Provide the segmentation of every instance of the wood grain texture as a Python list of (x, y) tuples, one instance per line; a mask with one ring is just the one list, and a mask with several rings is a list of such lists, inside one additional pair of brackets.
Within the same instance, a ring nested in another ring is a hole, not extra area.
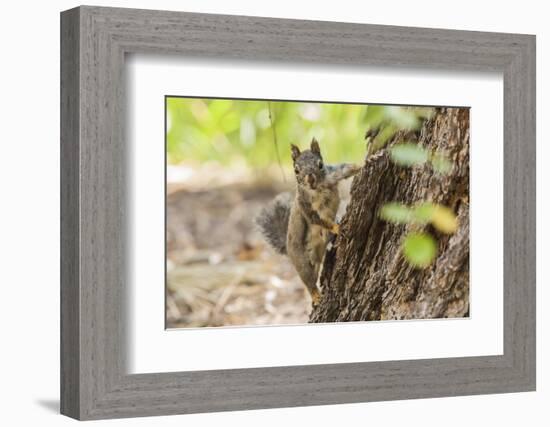
[[(89, 7), (82, 7), (62, 13), (61, 174), (62, 283), (61, 395), (62, 413), (78, 419), (92, 419), (236, 410), (534, 390), (535, 377), (535, 40), (533, 36), (232, 16)], [(128, 165), (126, 159), (124, 58), (127, 53), (170, 54), (211, 58), (293, 62), (299, 67), (318, 62), (324, 66), (360, 67), (368, 64), (456, 70), (503, 71), (505, 91), (504, 132), (505, 177), (504, 182), (504, 355), (498, 356), (266, 368), (128, 375), (125, 366), (126, 335), (125, 308), (127, 286), (132, 274), (126, 253), (130, 237), (126, 221)]]
[(77, 9), (66, 13), (61, 21), (61, 77), (62, 99), (60, 115), (62, 124), (60, 131), (61, 140), (60, 163), (63, 167), (61, 177), (61, 202), (60, 211), (61, 243), (61, 325), (61, 371), (60, 383), (61, 389), (61, 412), (76, 418), (80, 414), (79, 349), (79, 321), (80, 315), (78, 302), (80, 297), (79, 280), (79, 158), (78, 136), (79, 128), (79, 101), (80, 89), (78, 75), (80, 66), (79, 59), (79, 14)]

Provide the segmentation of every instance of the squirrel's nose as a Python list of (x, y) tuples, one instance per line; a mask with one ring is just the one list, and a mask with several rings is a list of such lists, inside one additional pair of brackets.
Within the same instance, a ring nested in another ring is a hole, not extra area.
[(306, 177), (306, 179), (309, 185), (313, 188), (315, 186), (316, 180), (315, 176), (312, 174), (308, 174)]

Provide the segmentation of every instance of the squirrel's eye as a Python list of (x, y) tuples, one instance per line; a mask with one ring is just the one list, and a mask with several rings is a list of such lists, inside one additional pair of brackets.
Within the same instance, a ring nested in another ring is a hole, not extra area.
[(299, 170), (297, 167), (293, 170), (296, 172), (294, 173), (298, 175), (299, 174)]
[(319, 169), (323, 169), (323, 164), (321, 160), (319, 163)]

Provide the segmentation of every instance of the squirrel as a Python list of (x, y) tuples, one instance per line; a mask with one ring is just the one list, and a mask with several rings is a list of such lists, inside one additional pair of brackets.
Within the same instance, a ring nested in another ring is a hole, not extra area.
[(346, 163), (333, 165), (324, 164), (318, 141), (313, 137), (309, 150), (302, 151), (295, 145), (291, 144), (291, 152), (296, 180), (296, 189), (294, 197), (289, 193), (280, 194), (260, 211), (255, 221), (265, 239), (276, 252), (288, 256), (311, 296), (314, 307), (319, 303), (321, 295), (317, 286), (317, 280), (330, 233), (335, 235), (339, 233), (339, 225), (335, 222), (340, 200), (338, 189), (338, 182), (354, 175), (360, 170), (360, 166)]

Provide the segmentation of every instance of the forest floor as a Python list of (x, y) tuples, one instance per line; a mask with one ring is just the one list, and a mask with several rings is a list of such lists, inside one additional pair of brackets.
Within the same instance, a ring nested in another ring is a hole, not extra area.
[(278, 193), (286, 189), (284, 185), (273, 182), (262, 182), (247, 176), (225, 176), (217, 170), (217, 182), (206, 182), (199, 177), (214, 176), (202, 170), (194, 174), (198, 177), (195, 181), (192, 176), (176, 183), (167, 180), (167, 274), (166, 311), (168, 328), (229, 326), (234, 325), (274, 325), (307, 323), (311, 306), (309, 295), (286, 257), (277, 254), (266, 245), (254, 224), (254, 218), (262, 207)]

